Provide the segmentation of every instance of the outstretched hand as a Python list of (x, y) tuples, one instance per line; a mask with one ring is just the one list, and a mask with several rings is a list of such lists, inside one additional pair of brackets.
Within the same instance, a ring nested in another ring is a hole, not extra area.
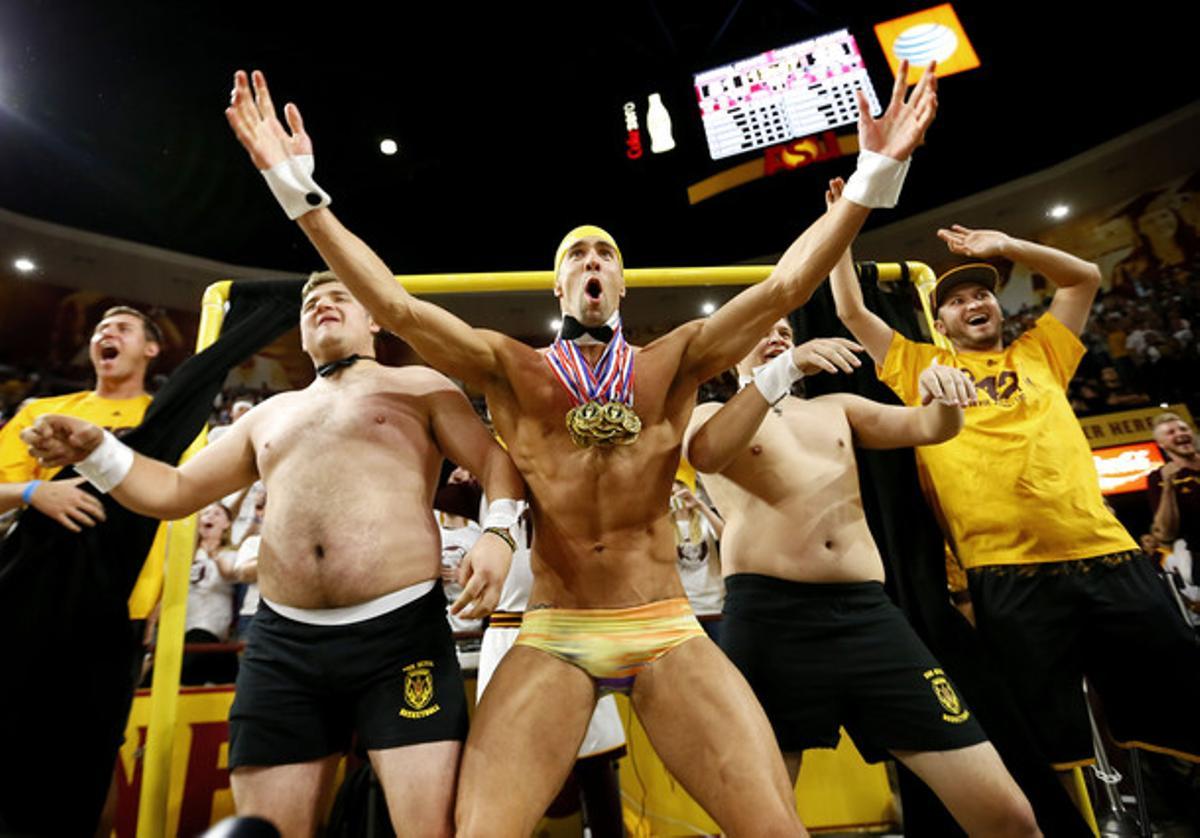
[(264, 74), (256, 69), (249, 78), (244, 70), (238, 70), (235, 74), (230, 106), (224, 111), (230, 126), (258, 169), (267, 170), (291, 157), (313, 154), (312, 140), (305, 132), (300, 112), (294, 103), (286, 103), (284, 110), (287, 126), (286, 130), (277, 117)]
[(812, 339), (793, 348), (793, 363), (806, 376), (821, 372), (835, 373), (840, 372), (851, 373), (862, 364), (855, 354), (865, 350), (862, 346), (848, 339), (837, 337)]
[(500, 537), (485, 532), (463, 558), (458, 571), (458, 581), (463, 587), (463, 592), (451, 606), (450, 613), (464, 619), (479, 619), (491, 613), (498, 603), (512, 559), (512, 550)]
[(908, 159), (915, 148), (923, 143), (925, 134), (936, 114), (937, 102), (936, 62), (930, 63), (906, 100), (905, 94), (908, 71), (908, 61), (902, 61), (896, 74), (891, 100), (886, 110), (877, 119), (870, 116), (870, 104), (861, 88), (855, 92), (860, 112), (858, 126), (859, 143), (861, 148), (901, 161)]
[(103, 431), (100, 427), (78, 418), (60, 415), (48, 414), (39, 417), (32, 426), (21, 432), (20, 437), (27, 447), (30, 455), (38, 460), (42, 466), (53, 468), (74, 464), (85, 459), (103, 441)]
[(953, 253), (970, 257), (986, 259), (1004, 255), (1010, 237), (1001, 231), (991, 230), (973, 230), (957, 224), (948, 229), (942, 228), (937, 231), (937, 236), (946, 243), (949, 250)]
[(964, 407), (978, 404), (974, 381), (968, 373), (955, 367), (939, 365), (936, 359), (920, 375), (918, 381), (921, 404), (926, 405), (934, 401), (953, 407)]

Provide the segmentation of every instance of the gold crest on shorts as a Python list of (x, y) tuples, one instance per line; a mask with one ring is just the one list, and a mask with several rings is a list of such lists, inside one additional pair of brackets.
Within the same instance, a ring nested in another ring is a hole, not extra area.
[(952, 723), (961, 723), (967, 720), (970, 715), (941, 668), (935, 668), (923, 672), (924, 677), (929, 683), (934, 694), (944, 711), (942, 717), (944, 721)]
[(434, 665), (432, 661), (423, 660), (402, 667), (405, 674), (404, 689), (405, 706), (398, 711), (400, 716), (413, 719), (425, 718), (439, 711), (441, 706), (433, 702), (434, 689), (432, 669)]

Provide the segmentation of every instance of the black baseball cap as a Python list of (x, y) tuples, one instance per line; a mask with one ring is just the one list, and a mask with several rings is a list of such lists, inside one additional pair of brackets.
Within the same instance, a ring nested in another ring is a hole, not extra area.
[(999, 278), (998, 270), (990, 264), (981, 262), (960, 265), (942, 274), (937, 280), (931, 294), (932, 309), (935, 316), (937, 311), (953, 288), (966, 283), (977, 283), (982, 285), (994, 294)]

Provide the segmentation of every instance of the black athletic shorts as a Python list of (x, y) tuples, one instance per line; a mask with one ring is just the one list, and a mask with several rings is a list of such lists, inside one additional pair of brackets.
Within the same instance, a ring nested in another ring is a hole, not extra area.
[(362, 622), (333, 626), (310, 625), (285, 618), (261, 601), (248, 638), (237, 679), (235, 698), (230, 711), (229, 767), (285, 764), (312, 760), (347, 750), (354, 731), (362, 748), (373, 750), (438, 741), (466, 739), (468, 716), (464, 686), (445, 610), (445, 594), (438, 584), (429, 593), (393, 611)]
[(1065, 768), (1093, 761), (1093, 744), (1081, 682), (1085, 674), (1099, 697), (1111, 732), (1118, 743), (1164, 751), (1200, 762), (1200, 748), (1200, 643), (1148, 563), (1131, 552), (1088, 559), (1022, 566), (1008, 565), (970, 569), (968, 577), (977, 626), (989, 653), (999, 662), (1047, 757), (1056, 767)]
[(846, 728), (866, 761), (876, 762), (889, 758), (888, 751), (945, 751), (987, 741), (983, 731), (940, 666), (878, 582), (844, 583), (800, 583), (754, 574), (737, 574), (727, 577), (721, 647), (747, 679), (768, 716), (781, 749), (786, 752), (837, 747), (840, 725)]

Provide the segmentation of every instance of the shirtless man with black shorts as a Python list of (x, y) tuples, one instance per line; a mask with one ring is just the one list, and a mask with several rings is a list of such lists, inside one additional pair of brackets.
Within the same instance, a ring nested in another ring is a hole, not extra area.
[(842, 392), (808, 400), (788, 395), (797, 377), (854, 370), (862, 347), (842, 338), (818, 339), (793, 347), (789, 322), (780, 319), (737, 367), (743, 387), (727, 404), (709, 403), (697, 407), (685, 436), (685, 452), (726, 520), (721, 549), (726, 588), (721, 647), (746, 677), (765, 709), (795, 782), (805, 748), (837, 746), (840, 725), (847, 728), (864, 757), (874, 763), (892, 754), (933, 788), (968, 835), (1037, 835), (1033, 810), (939, 664), (883, 590), (884, 567), (863, 512), (853, 446), (878, 449), (940, 444), (960, 430), (964, 406), (976, 398), (969, 379), (952, 367), (932, 365), (920, 374), (923, 407), (894, 407)]
[[(179, 468), (137, 455), (94, 425), (64, 416), (44, 416), (21, 436), (47, 466), (75, 462), (79, 471), (125, 506), (142, 514), (167, 519), (182, 517), (262, 478), (271, 499), (263, 520), (258, 568), (261, 599), (241, 665), (229, 721), (231, 783), (238, 814), (266, 817), (285, 835), (313, 835), (336, 763), (355, 731), (385, 789), (389, 810), (398, 835), (450, 835), (459, 755), (468, 724), (465, 694), (439, 584), (440, 538), (430, 505), (444, 456), (479, 475), (492, 503), (486, 526), (511, 527), (523, 488), (519, 475), (452, 381), (425, 367), (387, 368), (373, 360), (374, 322), (341, 282), (329, 273), (315, 275), (304, 288), (300, 325), (303, 345), (321, 374), (304, 390), (279, 394), (250, 411), (215, 442)], [(495, 606), (512, 556), (507, 533), (484, 534), (464, 560), (465, 591), (455, 606), (478, 617)]]
[[(654, 746), (669, 770), (730, 835), (803, 835), (785, 769), (767, 721), (745, 681), (703, 632), (689, 608), (678, 576), (668, 501), (686, 426), (699, 384), (741, 359), (774, 320), (805, 302), (836, 262), (873, 206), (894, 206), (908, 159), (934, 117), (936, 102), (934, 77), (927, 73), (906, 103), (902, 66), (889, 108), (878, 120), (865, 115), (860, 123), (861, 159), (847, 197), (793, 242), (768, 280), (743, 292), (708, 319), (687, 323), (644, 348), (629, 347), (622, 334), (618, 305), (625, 292), (622, 257), (612, 237), (595, 226), (569, 232), (556, 252), (554, 292), (561, 302), (565, 330), (550, 348), (539, 351), (496, 332), (472, 328), (448, 312), (408, 294), (380, 258), (340, 223), (327, 207), (329, 197), (312, 181), (312, 146), (295, 105), (286, 106), (287, 129), (278, 121), (263, 74), (238, 73), (227, 119), (284, 209), (379, 322), (411, 344), (428, 363), (485, 394), (495, 426), (531, 489), (533, 591), (517, 645), (503, 660), (480, 704), (464, 754), (456, 817), (460, 836), (527, 836), (571, 769), (599, 693), (626, 690)], [(520, 778), (521, 794), (513, 794), (513, 778)]]

